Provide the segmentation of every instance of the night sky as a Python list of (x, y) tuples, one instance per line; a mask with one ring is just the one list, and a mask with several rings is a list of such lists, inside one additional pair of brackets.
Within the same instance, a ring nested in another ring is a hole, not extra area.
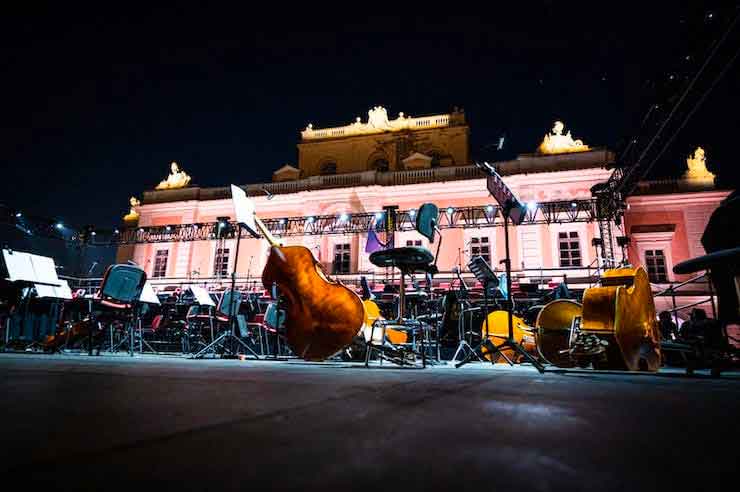
[[(175, 160), (193, 177), (193, 184), (214, 186), (270, 180), (272, 171), (286, 163), (296, 163), (299, 132), (310, 122), (319, 127), (348, 124), (375, 105), (384, 105), (392, 118), (400, 111), (412, 116), (448, 112), (455, 106), (464, 108), (471, 126), (473, 158), (490, 160), (533, 151), (556, 118), (587, 144), (620, 150), (626, 140), (637, 132), (646, 110), (655, 100), (675, 92), (734, 14), (734, 9), (645, 7), (648, 2), (586, 7), (566, 1), (533, 3), (525, 8), (496, 7), (486, 12), (469, 11), (464, 17), (430, 9), (429, 15), (377, 17), (373, 14), (390, 10), (388, 4), (353, 4), (346, 17), (288, 10), (272, 13), (183, 7), (131, 12), (120, 6), (120, 12), (71, 11), (66, 3), (60, 9), (5, 13), (2, 23), (2, 108), (0, 201), (8, 206), (78, 225), (116, 226), (127, 209), (129, 197), (151, 188), (167, 175), (169, 162)], [(685, 169), (684, 158), (700, 143), (706, 150), (710, 170), (718, 174), (723, 186), (735, 188), (738, 174), (735, 149), (740, 131), (736, 92), (740, 63), (734, 64), (650, 175), (654, 177), (680, 175)], [(486, 147), (506, 135), (505, 151), (494, 157)], [(737, 32), (731, 38), (732, 52), (739, 46)]]

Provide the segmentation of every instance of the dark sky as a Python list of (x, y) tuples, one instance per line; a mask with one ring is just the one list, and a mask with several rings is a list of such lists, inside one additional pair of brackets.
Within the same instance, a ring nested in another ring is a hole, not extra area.
[[(421, 16), (375, 17), (376, 13), (395, 10), (389, 3), (347, 4), (347, 16), (285, 9), (280, 12), (183, 7), (132, 12), (117, 4), (118, 12), (71, 11), (66, 3), (58, 9), (5, 13), (2, 23), (2, 95), (0, 142), (0, 201), (10, 206), (77, 225), (115, 226), (127, 209), (128, 197), (151, 188), (167, 174), (169, 161), (177, 160), (199, 185), (214, 186), (270, 180), (271, 172), (286, 163), (296, 163), (299, 132), (309, 121), (317, 127), (347, 124), (375, 105), (384, 105), (394, 118), (400, 110), (413, 116), (450, 111), (454, 105), (465, 109), (472, 131), (473, 156), (484, 160), (492, 156), (480, 149), (506, 131), (508, 156), (533, 151), (555, 119), (563, 119), (576, 138), (615, 149), (637, 131), (643, 113), (656, 98), (678, 88), (668, 82), (669, 74), (687, 75), (735, 11), (719, 10), (709, 19), (710, 6), (683, 11), (677, 6), (592, 2), (590, 7), (562, 1), (450, 14), (455, 5)], [(685, 170), (684, 157), (698, 144), (705, 146), (710, 167), (729, 188), (737, 185), (736, 147), (740, 130), (737, 94), (739, 62), (724, 77), (651, 175), (676, 176)]]

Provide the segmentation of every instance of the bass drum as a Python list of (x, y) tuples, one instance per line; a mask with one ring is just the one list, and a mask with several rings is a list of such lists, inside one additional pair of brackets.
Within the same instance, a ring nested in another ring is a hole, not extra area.
[(561, 354), (560, 351), (569, 349), (571, 327), (574, 317), (582, 315), (582, 305), (574, 300), (560, 299), (551, 302), (544, 306), (538, 315), (535, 324), (537, 332), (537, 348), (540, 355), (545, 361), (558, 367), (568, 368), (575, 366), (575, 362), (566, 354)]

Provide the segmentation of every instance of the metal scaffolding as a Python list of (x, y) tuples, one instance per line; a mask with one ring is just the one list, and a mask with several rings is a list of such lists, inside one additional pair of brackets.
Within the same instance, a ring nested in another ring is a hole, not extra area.
[[(337, 234), (363, 234), (372, 229), (378, 233), (386, 229), (387, 212), (380, 211), (333, 215), (291, 217), (262, 219), (272, 234), (278, 237)], [(118, 234), (111, 235), (98, 233), (95, 237), (89, 237), (90, 242), (97, 245), (110, 244), (132, 244), (213, 240), (217, 239), (218, 222), (209, 222), (132, 228), (120, 230)], [(590, 222), (596, 219), (595, 200), (589, 199), (537, 203), (530, 203), (522, 225), (583, 222)], [(439, 229), (498, 227), (504, 225), (499, 207), (492, 205), (470, 207), (451, 207), (440, 210), (438, 219)], [(412, 231), (415, 226), (415, 210), (396, 211), (393, 231)], [(238, 227), (229, 227), (228, 237), (234, 238)], [(241, 237), (245, 237), (248, 233), (244, 230)]]

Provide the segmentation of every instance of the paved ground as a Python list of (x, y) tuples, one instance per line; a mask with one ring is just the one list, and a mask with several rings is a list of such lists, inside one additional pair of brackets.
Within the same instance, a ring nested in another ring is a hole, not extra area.
[[(677, 372), (654, 375), (598, 374), (584, 371), (540, 374), (528, 367), (480, 366), (369, 370), (349, 364), (184, 359), (148, 356), (54, 356), (0, 354), (0, 393), (2, 400), (0, 455), (4, 479), (10, 476), (50, 490), (113, 490), (160, 489), (211, 490), (261, 488), (305, 490), (324, 488), (432, 490), (469, 489), (477, 485), (486, 490), (624, 490), (705, 489), (712, 485), (737, 483), (738, 411), (740, 407), (740, 374), (727, 374), (718, 380), (700, 375), (688, 378)], [(699, 479), (702, 487), (688, 487), (689, 480)]]

